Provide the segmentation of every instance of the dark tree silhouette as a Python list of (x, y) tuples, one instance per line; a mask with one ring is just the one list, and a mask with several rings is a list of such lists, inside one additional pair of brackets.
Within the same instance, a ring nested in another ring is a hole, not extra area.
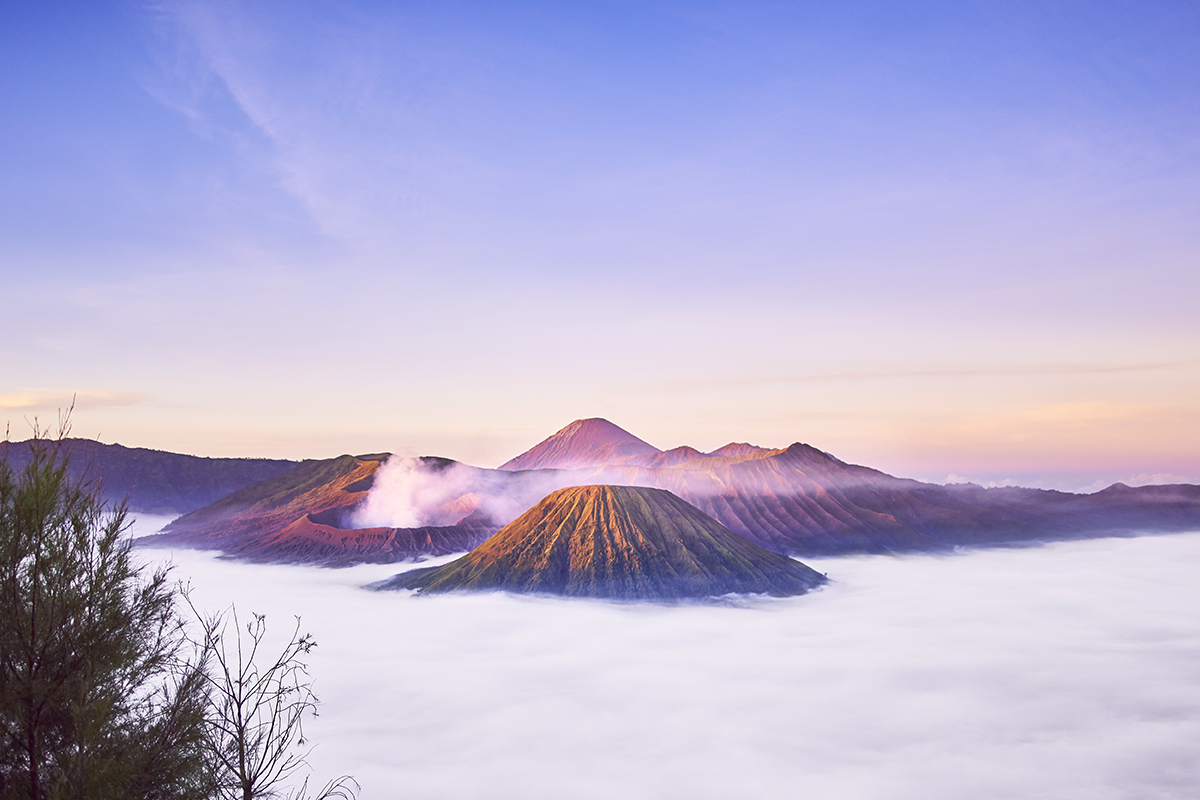
[[(126, 505), (107, 505), (100, 484), (71, 476), (65, 442), (69, 428), (69, 410), (52, 440), (35, 424), (30, 456), (18, 474), (0, 459), (0, 800), (100, 800), (134, 798), (149, 800), (253, 799), (284, 796), (284, 783), (307, 762), (302, 719), (317, 708), (304, 658), (316, 644), (310, 635), (299, 635), (299, 620), (288, 645), (266, 666), (261, 665), (265, 619), (258, 614), (242, 633), (235, 611), (203, 620), (203, 638), (194, 642), (177, 607), (182, 592), (163, 567), (147, 571), (132, 560)], [(352, 798), (359, 785), (345, 775), (325, 785), (316, 798)], [(287, 797), (308, 798), (306, 780)]]
[[(280, 796), (282, 783), (305, 765), (310, 750), (303, 735), (304, 716), (315, 715), (318, 699), (312, 691), (305, 657), (317, 645), (311, 634), (301, 634), (299, 617), (289, 640), (277, 656), (264, 660), (262, 648), (267, 629), (264, 615), (256, 614), (243, 626), (239, 622), (235, 606), (224, 615), (205, 620), (206, 649), (213, 656), (207, 678), (210, 700), (205, 748), (217, 786), (218, 796), (224, 800), (247, 800)], [(316, 800), (354, 797), (358, 784), (347, 775), (328, 782), (316, 795)], [(308, 779), (287, 797), (307, 798)]]
[(175, 589), (164, 568), (147, 573), (132, 563), (125, 506), (107, 507), (96, 484), (70, 478), (61, 444), (68, 431), (67, 415), (60, 424), (58, 440), (51, 440), (36, 426), (32, 456), (19, 475), (0, 462), (0, 798), (199, 798), (211, 794), (203, 757), (204, 714), (207, 703), (203, 657), (190, 649), (175, 607)]

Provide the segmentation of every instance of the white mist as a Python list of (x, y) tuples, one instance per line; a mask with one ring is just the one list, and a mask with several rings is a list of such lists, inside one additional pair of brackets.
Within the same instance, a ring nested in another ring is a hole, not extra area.
[(244, 565), (185, 550), (173, 553), (179, 577), (192, 579), (198, 605), (262, 612), (280, 634), (300, 615), (320, 644), (311, 663), (322, 713), (312, 726), (314, 779), (350, 772), (363, 784), (363, 798), (645, 798), (874, 798), (926, 800), (933, 798), (1192, 798), (1200, 791), (1200, 591), (1200, 534), (1080, 542), (948, 556), (860, 557), (807, 562), (834, 579), (828, 587), (805, 597), (717, 606), (654, 607), (497, 595), (416, 597), (358, 589), (403, 567), (373, 566), (344, 570)]

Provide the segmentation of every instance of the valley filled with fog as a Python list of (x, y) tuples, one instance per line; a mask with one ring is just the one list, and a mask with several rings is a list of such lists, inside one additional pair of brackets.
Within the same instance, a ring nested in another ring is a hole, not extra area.
[[(1199, 533), (1068, 542), (1018, 549), (979, 550), (952, 555), (868, 556), (804, 561), (830, 576), (830, 585), (806, 596), (673, 607), (488, 594), (421, 597), (360, 587), (417, 565), (371, 565), (344, 569), (244, 564), (193, 551), (141, 550), (142, 559), (174, 562), (176, 578), (191, 581), (196, 606), (215, 611), (235, 602), (241, 614), (265, 613), (275, 635), (287, 636), (297, 614), (320, 643), (310, 662), (322, 714), (306, 728), (316, 748), (310, 758), (316, 782), (347, 772), (362, 783), (364, 798), (888, 798), (1184, 798), (1200, 783), (1200, 630)], [(136, 532), (149, 533), (163, 521), (144, 517)]]

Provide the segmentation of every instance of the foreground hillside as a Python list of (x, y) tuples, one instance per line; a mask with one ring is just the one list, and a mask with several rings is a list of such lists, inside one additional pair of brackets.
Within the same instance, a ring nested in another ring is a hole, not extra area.
[(796, 561), (757, 547), (668, 491), (641, 487), (586, 486), (567, 488), (553, 493), (464, 557), (440, 567), (406, 572), (376, 587), (419, 589), (424, 592), (491, 590), (633, 600), (664, 600), (721, 596), (730, 593), (759, 593), (782, 596), (801, 594), (825, 582), (823, 576)]
[[(151, 514), (183, 514), (210, 504), (235, 491), (290, 470), (296, 462), (275, 459), (207, 458), (98, 442), (85, 439), (64, 439), (63, 444), (70, 455), (69, 473), (75, 478), (99, 479), (105, 499), (115, 503), (127, 498), (131, 510)], [(17, 471), (29, 461), (31, 440), (17, 442), (0, 442), (0, 460), (5, 460)]]

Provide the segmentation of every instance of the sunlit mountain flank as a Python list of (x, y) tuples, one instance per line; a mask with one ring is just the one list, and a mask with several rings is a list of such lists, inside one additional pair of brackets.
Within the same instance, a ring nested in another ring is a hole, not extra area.
[(757, 547), (666, 490), (639, 487), (585, 486), (557, 490), (463, 558), (439, 567), (405, 573), (383, 583), (378, 588), (406, 588), (435, 593), (458, 590), (495, 590), (631, 600), (660, 600), (718, 596), (731, 593), (757, 593), (782, 596), (801, 594), (825, 582), (820, 574), (791, 559)]

